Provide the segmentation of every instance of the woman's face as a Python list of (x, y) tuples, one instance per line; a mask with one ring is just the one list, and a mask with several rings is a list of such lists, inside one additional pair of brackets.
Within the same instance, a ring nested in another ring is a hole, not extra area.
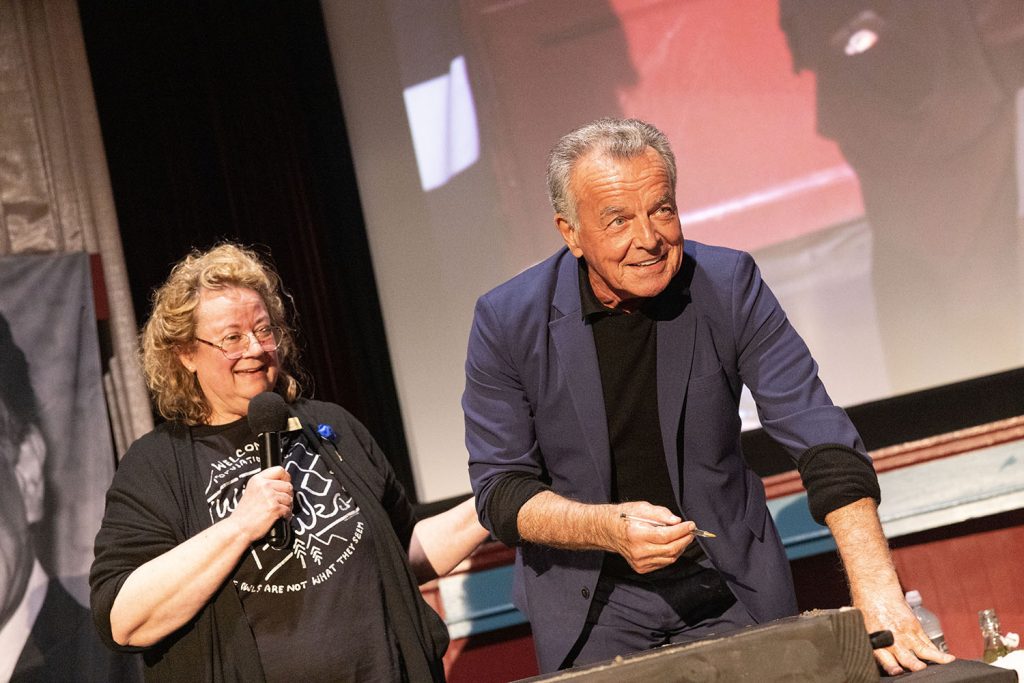
[(248, 288), (229, 287), (222, 289), (202, 291), (196, 313), (196, 337), (219, 345), (226, 335), (233, 333), (248, 335), (248, 347), (240, 359), (228, 360), (220, 349), (204, 343), (198, 343), (188, 352), (179, 354), (180, 360), (189, 371), (195, 373), (204, 396), (211, 410), (207, 423), (213, 425), (229, 423), (247, 415), (249, 402), (255, 395), (274, 389), (279, 373), (279, 352), (265, 350), (250, 333), (255, 330), (272, 322), (262, 299), (258, 293)]

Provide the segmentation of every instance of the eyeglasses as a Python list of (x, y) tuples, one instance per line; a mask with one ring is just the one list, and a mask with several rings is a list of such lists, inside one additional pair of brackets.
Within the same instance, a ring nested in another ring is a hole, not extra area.
[(278, 348), (283, 338), (283, 331), (278, 326), (266, 325), (246, 333), (231, 333), (222, 338), (220, 342), (216, 343), (196, 337), (198, 341), (220, 350), (228, 360), (236, 360), (242, 357), (249, 348), (253, 338), (265, 351), (272, 351)]

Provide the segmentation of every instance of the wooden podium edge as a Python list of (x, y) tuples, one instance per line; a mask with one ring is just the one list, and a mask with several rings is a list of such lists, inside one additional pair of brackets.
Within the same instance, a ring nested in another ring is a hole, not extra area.
[[(785, 644), (791, 643), (805, 650), (812, 646), (819, 656), (811, 659), (828, 673), (822, 678), (813, 677), (806, 680), (841, 681), (845, 683), (874, 683), (880, 680), (861, 612), (851, 606), (838, 609), (816, 610), (692, 642), (676, 644), (630, 654), (602, 662), (523, 679), (518, 683), (559, 683), (572, 680), (585, 680), (597, 683), (625, 680), (644, 680), (652, 683), (704, 681), (707, 674), (714, 674), (714, 680), (793, 680), (794, 671), (773, 671), (772, 657), (758, 658), (757, 651), (770, 651), (784, 658)], [(814, 675), (823, 671), (801, 671), (800, 674)]]

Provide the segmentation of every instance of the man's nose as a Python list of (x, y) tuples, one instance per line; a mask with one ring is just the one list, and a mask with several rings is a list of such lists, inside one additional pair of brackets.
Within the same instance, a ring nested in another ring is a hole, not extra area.
[(653, 222), (649, 216), (642, 216), (635, 223), (633, 240), (635, 245), (640, 248), (647, 250), (654, 249), (659, 244), (660, 237), (654, 226)]

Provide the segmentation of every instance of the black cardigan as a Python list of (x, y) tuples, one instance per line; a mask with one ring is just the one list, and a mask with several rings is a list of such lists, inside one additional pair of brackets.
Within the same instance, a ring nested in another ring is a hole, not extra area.
[[(103, 522), (96, 539), (95, 558), (90, 574), (92, 614), (102, 639), (114, 650), (143, 652), (147, 681), (264, 681), (256, 643), (236, 592), (227, 579), (208, 604), (191, 621), (150, 648), (118, 646), (111, 638), (110, 610), (121, 586), (134, 569), (210, 526), (208, 508), (194, 482), (199, 481), (188, 427), (169, 421), (134, 443), (119, 466), (107, 495)], [(401, 484), (366, 428), (341, 407), (323, 402), (301, 400), (289, 407), (301, 422), (308, 442), (333, 464), (331, 470), (357, 502), (370, 525), (381, 572), (387, 616), (398, 645), (403, 673), (409, 681), (444, 681), (442, 658), (449, 639), (442, 620), (423, 600), (406, 558), (415, 518)], [(320, 423), (329, 423), (337, 435), (336, 446), (319, 438), (314, 428)]]

